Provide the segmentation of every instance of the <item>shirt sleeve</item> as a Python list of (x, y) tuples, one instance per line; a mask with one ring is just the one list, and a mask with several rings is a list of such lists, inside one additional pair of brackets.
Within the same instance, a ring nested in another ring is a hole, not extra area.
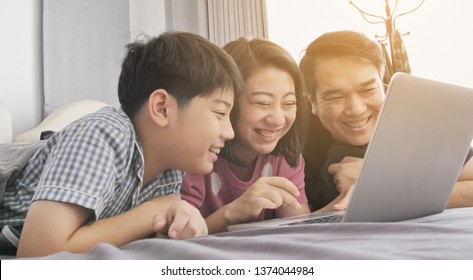
[(195, 207), (201, 209), (203, 201), (205, 197), (205, 179), (203, 175), (199, 175), (187, 173), (185, 173), (184, 176), (180, 192), (182, 199), (186, 201)]
[(127, 149), (129, 140), (126, 133), (107, 123), (91, 123), (83, 122), (72, 126), (58, 136), (57, 142), (49, 147), (50, 151), (46, 159), (45, 166), (34, 195), (33, 200), (54, 200), (79, 205), (86, 208), (96, 210), (100, 208), (113, 194), (116, 181), (120, 180), (123, 173), (129, 164), (130, 153)]

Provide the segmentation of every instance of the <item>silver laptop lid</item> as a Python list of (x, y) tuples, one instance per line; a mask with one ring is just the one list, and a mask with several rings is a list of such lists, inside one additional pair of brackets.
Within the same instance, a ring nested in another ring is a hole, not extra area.
[(344, 218), (344, 222), (379, 222), (398, 221), (442, 212), (445, 208), (454, 185), (463, 165), (473, 137), (473, 89), (425, 79), (406, 74), (397, 73), (392, 78), (382, 110), (373, 136), (366, 153), (364, 162)]

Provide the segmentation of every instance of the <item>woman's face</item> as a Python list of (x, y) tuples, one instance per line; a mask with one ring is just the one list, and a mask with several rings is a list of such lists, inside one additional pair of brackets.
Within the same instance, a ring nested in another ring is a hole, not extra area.
[(267, 67), (259, 70), (245, 81), (245, 89), (243, 93), (239, 98), (239, 117), (236, 125), (234, 125), (235, 135), (234, 148), (237, 150), (240, 160), (250, 159), (257, 154), (269, 154), (274, 150), (278, 142), (289, 130), (293, 124), (296, 118), (297, 103), (294, 82), (291, 76), (288, 72), (272, 67)]

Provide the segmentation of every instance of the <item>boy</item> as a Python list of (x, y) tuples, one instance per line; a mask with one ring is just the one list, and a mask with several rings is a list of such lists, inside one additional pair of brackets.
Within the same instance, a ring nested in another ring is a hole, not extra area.
[(234, 92), (240, 92), (242, 85), (240, 74), (232, 59), (219, 48), (198, 35), (182, 32), (163, 34), (146, 42), (136, 42), (129, 45), (119, 78), (118, 93), (121, 108), (106, 107), (73, 123), (50, 138), (30, 160), (13, 185), (6, 189), (0, 212), (1, 225), (23, 226), (17, 257), (27, 257), (50, 254), (59, 251), (86, 252), (102, 241), (118, 246), (162, 232), (175, 239), (180, 239), (207, 234), (205, 222), (196, 209), (180, 199), (178, 194), (182, 178), (182, 170), (202, 174), (209, 173), (225, 141), (234, 137), (228, 114), (233, 106)]

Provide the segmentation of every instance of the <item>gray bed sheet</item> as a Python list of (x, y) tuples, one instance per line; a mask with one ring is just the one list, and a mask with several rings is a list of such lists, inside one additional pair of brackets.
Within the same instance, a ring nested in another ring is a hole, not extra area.
[(182, 241), (156, 238), (145, 239), (133, 242), (120, 248), (107, 244), (100, 244), (87, 253), (79, 254), (63, 252), (44, 257), (39, 259), (68, 259), (72, 260), (121, 259), (155, 259), (173, 260), (184, 259), (188, 260), (231, 259), (253, 259), (258, 260), (281, 259), (322, 259), (326, 260), (379, 259), (395, 260), (414, 259), (460, 259), (473, 260), (473, 207), (468, 208), (447, 209), (442, 213), (417, 219), (393, 223), (359, 223), (317, 224), (269, 229), (259, 229), (225, 233), (190, 239)]

